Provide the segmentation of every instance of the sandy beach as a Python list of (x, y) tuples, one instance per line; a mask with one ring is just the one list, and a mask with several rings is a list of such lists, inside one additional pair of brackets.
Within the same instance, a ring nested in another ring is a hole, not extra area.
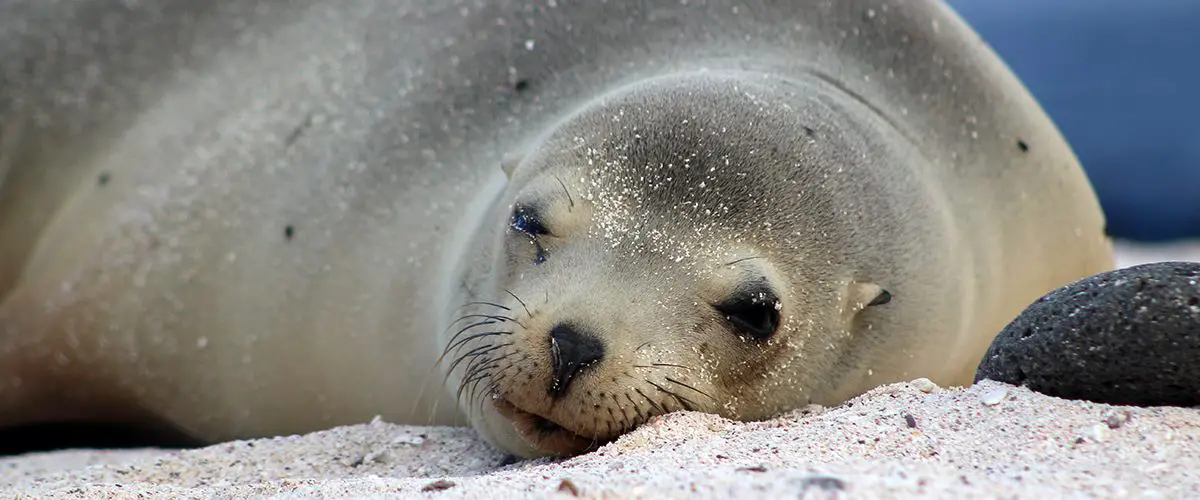
[[(1125, 407), (1059, 399), (988, 380), (967, 388), (942, 388), (920, 380), (880, 387), (839, 407), (801, 409), (764, 422), (741, 423), (695, 412), (663, 416), (593, 453), (563, 460), (544, 459), (504, 465), (504, 455), (486, 444), (471, 429), (403, 426), (377, 421), (296, 436), (227, 443), (194, 450), (63, 451), (0, 459), (0, 497), (19, 498), (386, 498), (426, 496), (442, 498), (1038, 498), (1200, 498), (1200, 408)], [(1167, 248), (1120, 246), (1120, 267), (1160, 260), (1200, 260), (1200, 243)]]

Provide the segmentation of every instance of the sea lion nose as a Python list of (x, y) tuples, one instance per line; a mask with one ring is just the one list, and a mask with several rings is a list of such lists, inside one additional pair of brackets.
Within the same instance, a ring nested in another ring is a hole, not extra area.
[(603, 343), (595, 336), (587, 333), (570, 324), (559, 324), (550, 331), (551, 347), (551, 362), (552, 376), (549, 392), (554, 399), (560, 398), (566, 394), (572, 381), (581, 371), (603, 359), (605, 352)]

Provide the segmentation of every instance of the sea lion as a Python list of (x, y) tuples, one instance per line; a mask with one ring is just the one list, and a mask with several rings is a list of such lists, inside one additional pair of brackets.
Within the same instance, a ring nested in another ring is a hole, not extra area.
[(382, 417), (399, 423), (473, 424), (489, 441), (519, 456), (580, 453), (665, 412), (688, 408), (740, 419), (762, 418), (808, 403), (834, 404), (881, 383), (924, 376), (945, 385), (967, 383), (993, 335), (1030, 301), (1061, 284), (1107, 269), (1113, 260), (1096, 199), (1072, 152), (1036, 103), (992, 52), (948, 9), (937, 1), (574, 2), (457, 4), (432, 0), (61, 2), (7, 1), (0, 25), (3, 70), (0, 133), (0, 426), (75, 419), (165, 424), (206, 442), (303, 432)]

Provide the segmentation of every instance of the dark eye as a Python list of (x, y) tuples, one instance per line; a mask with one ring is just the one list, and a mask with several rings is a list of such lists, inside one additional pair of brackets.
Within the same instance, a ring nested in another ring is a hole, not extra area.
[(526, 235), (529, 239), (529, 243), (533, 245), (535, 249), (534, 265), (545, 263), (546, 258), (546, 252), (538, 238), (539, 236), (548, 234), (535, 210), (518, 204), (515, 204), (510, 220), (510, 227), (515, 230)]
[(740, 333), (758, 341), (764, 341), (770, 338), (778, 328), (780, 320), (778, 299), (771, 291), (755, 290), (738, 294), (716, 307), (730, 325)]
[(519, 204), (515, 206), (511, 216), (510, 224), (512, 228), (520, 232), (527, 234), (532, 237), (548, 234), (540, 219), (534, 210)]

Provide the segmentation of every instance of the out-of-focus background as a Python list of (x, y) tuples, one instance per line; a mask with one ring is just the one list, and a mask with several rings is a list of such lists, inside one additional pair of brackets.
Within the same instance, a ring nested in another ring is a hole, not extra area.
[(1154, 244), (1200, 237), (1200, 0), (947, 0), (950, 5), (976, 29), (1027, 86), (1062, 131), (1088, 173), (1106, 214), (1109, 233), (1116, 238)]

